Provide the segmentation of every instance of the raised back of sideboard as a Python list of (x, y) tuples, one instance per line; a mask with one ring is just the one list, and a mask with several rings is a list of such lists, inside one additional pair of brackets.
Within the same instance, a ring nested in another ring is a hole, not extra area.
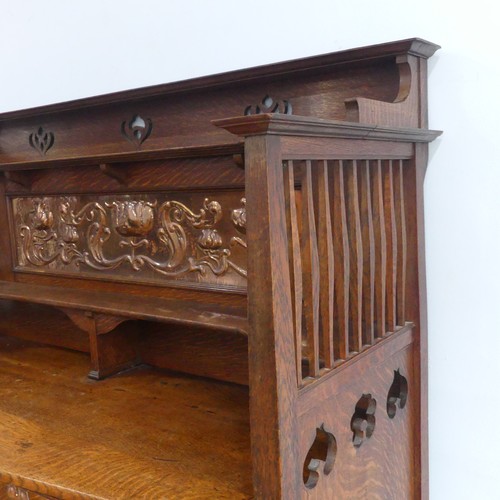
[[(414, 39), (231, 73), (0, 115), (1, 228), (6, 237), (0, 241), (0, 298), (13, 300), (14, 322), (3, 329), (50, 343), (91, 351), (93, 378), (100, 378), (143, 360), (165, 367), (249, 385), (255, 498), (426, 498), (426, 334), (422, 191), (428, 143), (440, 133), (427, 130), (426, 60), (439, 47)], [(37, 309), (48, 319), (37, 331), (21, 328), (23, 312)], [(90, 336), (88, 341), (53, 331), (68, 331), (70, 320)], [(65, 290), (72, 304), (65, 306), (60, 291)]]

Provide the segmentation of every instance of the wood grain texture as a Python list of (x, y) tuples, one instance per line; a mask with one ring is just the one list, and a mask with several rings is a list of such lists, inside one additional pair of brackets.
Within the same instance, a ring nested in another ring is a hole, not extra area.
[(47, 344), (89, 353), (89, 343), (88, 334), (76, 327), (72, 321), (61, 311), (51, 307), (35, 304), (14, 301), (0, 300), (0, 335), (14, 336), (21, 339), (42, 342)]
[(178, 301), (168, 301), (164, 299), (150, 299), (146, 302), (137, 301), (130, 296), (99, 292), (90, 289), (85, 291), (43, 286), (29, 286), (19, 283), (0, 282), (0, 298), (30, 302), (53, 306), (59, 308), (83, 310), (111, 316), (121, 316), (125, 318), (161, 321), (184, 324), (188, 326), (211, 326), (216, 329), (244, 333), (247, 329), (246, 311), (243, 309), (233, 308), (231, 314), (229, 309), (215, 305), (213, 311), (194, 302), (182, 304)]
[(297, 212), (297, 206), (294, 167), (294, 163), (289, 161), (284, 163), (284, 182), (285, 204), (288, 237), (289, 267), (291, 286), (291, 295), (293, 306), (293, 314), (297, 375), (297, 382), (299, 386), (302, 384), (302, 330), (303, 302), (302, 265), (299, 230), (299, 222)]
[(325, 368), (332, 369), (334, 362), (334, 289), (335, 284), (334, 267), (334, 249), (331, 213), (330, 175), (331, 165), (329, 168), (328, 161), (322, 160), (316, 166), (317, 171), (315, 176), (316, 184), (315, 190), (317, 197), (315, 214), (317, 222), (319, 266), (320, 310), (320, 354)]
[(1, 430), (0, 481), (14, 484), (41, 494), (58, 498), (105, 499), (155, 498), (204, 499), (222, 498), (243, 499), (252, 498), (248, 411), (248, 392), (244, 387), (212, 382), (144, 369), (96, 383), (86, 379), (87, 365), (86, 355), (2, 338), (0, 342), (1, 371), (0, 376), (0, 424)]
[(407, 240), (406, 217), (403, 171), (404, 166), (401, 160), (394, 165), (394, 180), (395, 212), (396, 228), (398, 236), (397, 241), (398, 245), (397, 258), (397, 284), (396, 307), (397, 325), (404, 325), (405, 321), (406, 286), (407, 260)]
[(349, 352), (361, 352), (363, 344), (363, 326), (362, 322), (363, 306), (363, 243), (361, 231), (360, 204), (358, 173), (358, 164), (355, 159), (347, 165), (346, 172), (346, 202), (347, 224), (349, 239), (350, 261), (349, 274)]
[(425, 500), (429, 499), (429, 441), (428, 418), (428, 346), (427, 313), (425, 260), (425, 244), (423, 190), (424, 180), (428, 159), (428, 147), (417, 146), (415, 150), (415, 158), (410, 168), (404, 170), (404, 182), (407, 202), (406, 206), (408, 221), (407, 229), (408, 247), (406, 314), (409, 318), (415, 316), (416, 330), (416, 339), (414, 353), (416, 372), (416, 382), (417, 388), (413, 396), (417, 401), (417, 417), (414, 422), (418, 445), (414, 449), (415, 462), (418, 466), (414, 481), (417, 497)]
[[(2, 134), (0, 138), (0, 162), (11, 167), (37, 167), (47, 165), (70, 164), (79, 161), (92, 161), (96, 164), (109, 163), (148, 154), (163, 154), (167, 151), (179, 152), (181, 148), (215, 148), (223, 144), (236, 144), (238, 140), (222, 130), (211, 127), (210, 120), (232, 116), (242, 116), (246, 107), (262, 101), (265, 95), (273, 95), (275, 100), (292, 99), (295, 114), (342, 120), (346, 118), (345, 101), (356, 97), (390, 102), (399, 94), (400, 80), (396, 59), (410, 51), (418, 57), (427, 57), (438, 48), (433, 44), (413, 40), (393, 44), (389, 50), (384, 45), (377, 49), (360, 49), (350, 55), (355, 58), (349, 62), (347, 53), (340, 57), (336, 54), (221, 75), (103, 97), (46, 107), (42, 109), (1, 114)], [(123, 135), (124, 125), (132, 123), (135, 116), (150, 124), (146, 140), (136, 144)], [(27, 138), (42, 129), (52, 137), (50, 144), (39, 152)], [(283, 71), (292, 73), (294, 78), (283, 78)], [(417, 112), (418, 101), (406, 115)], [(415, 46), (426, 47), (426, 50), (413, 52)], [(103, 113), (107, 119), (101, 120)]]
[(293, 332), (293, 313), (290, 291), (290, 283), (282, 163), (279, 154), (279, 137), (251, 137), (246, 140), (245, 155), (247, 182), (246, 196), (249, 213), (256, 215), (248, 220), (248, 270), (251, 277), (248, 290), (249, 322), (249, 363), (251, 440), (254, 484), (254, 490), (256, 498), (293, 498), (300, 486), (300, 480), (296, 437), (296, 416), (293, 410), (297, 391), (296, 356)]
[(309, 73), (313, 67), (320, 72), (326, 72), (330, 66), (351, 63), (355, 65), (362, 61), (379, 58), (384, 59), (407, 53), (426, 59), (432, 56), (441, 46), (419, 38), (411, 38), (402, 40), (351, 49), (258, 67), (233, 71), (217, 75), (204, 76), (188, 80), (126, 91), (40, 107), (18, 111), (4, 113), (0, 115), (1, 121), (18, 117), (23, 117), (95, 106), (108, 103), (117, 103), (147, 98), (170, 93), (211, 88), (222, 84), (227, 85), (261, 78), (266, 79), (275, 76), (281, 76), (283, 72), (302, 73)]
[[(244, 336), (212, 331), (201, 328), (191, 328), (144, 321), (127, 321), (116, 328), (115, 333), (118, 339), (118, 346), (122, 340), (124, 349), (133, 340), (136, 354), (141, 361), (155, 367), (177, 371), (240, 384), (248, 386), (248, 341)], [(88, 353), (90, 350), (88, 333), (77, 327), (62, 311), (48, 306), (12, 301), (0, 300), (0, 334)], [(91, 370), (91, 361), (88, 357), (87, 371)]]
[(419, 58), (411, 55), (403, 55), (396, 58), (399, 71), (399, 91), (397, 95), (391, 103), (378, 101), (361, 97), (356, 99), (346, 101), (347, 111), (347, 120), (363, 123), (375, 123), (400, 127), (422, 127), (420, 113), (414, 111), (420, 108), (420, 90), (419, 81), (420, 77), (419, 72)]
[(318, 249), (318, 240), (314, 208), (314, 193), (311, 161), (306, 161), (302, 166), (301, 198), (302, 202), (301, 238), (302, 275), (303, 283), (303, 299), (304, 303), (303, 314), (304, 320), (303, 324), (304, 332), (303, 339), (305, 343), (305, 358), (307, 359), (308, 375), (314, 377), (318, 377), (320, 368), (319, 357), (319, 329), (320, 283), (319, 278), (320, 269)]
[(136, 348), (140, 358), (143, 362), (154, 366), (240, 384), (248, 386), (248, 339), (243, 336), (220, 332), (210, 332), (204, 329), (180, 327), (155, 323), (136, 322), (139, 340)]
[(396, 310), (397, 265), (397, 251), (398, 251), (395, 208), (394, 197), (393, 166), (392, 161), (383, 161), (384, 192), (384, 204), (386, 248), (386, 331), (391, 332), (395, 331), (397, 323)]
[[(413, 425), (416, 408), (413, 403), (407, 404), (403, 410), (399, 410), (392, 421), (388, 416), (385, 409), (388, 391), (394, 378), (394, 369), (400, 369), (403, 374), (407, 375), (410, 382), (410, 393), (415, 390), (413, 374), (412, 347), (408, 346), (389, 357), (381, 359), (379, 364), (370, 366), (368, 356), (343, 372), (342, 381), (336, 382), (335, 376), (328, 380), (329, 390), (327, 400), (319, 399), (317, 406), (309, 406), (307, 412), (300, 417), (300, 454), (303, 461), (314, 437), (316, 427), (323, 425), (326, 430), (334, 435), (337, 445), (336, 461), (332, 472), (328, 475), (321, 475), (315, 488), (308, 490), (303, 486), (300, 494), (303, 499), (325, 500), (323, 499), (396, 500), (418, 498), (413, 483), (413, 478), (416, 468), (411, 451), (416, 441)], [(353, 447), (353, 433), (349, 425), (357, 402), (362, 394), (369, 394), (378, 402), (375, 414), (375, 428), (372, 437), (365, 440), (359, 448)], [(309, 398), (310, 403), (315, 398)]]
[(372, 196), (373, 208), (374, 245), (375, 287), (374, 298), (375, 334), (377, 338), (384, 337), (386, 330), (386, 290), (387, 256), (385, 224), (385, 215), (383, 195), (384, 191), (382, 167), (381, 160), (377, 160), (371, 164), (371, 170), (373, 194)]
[[(108, 192), (122, 193), (137, 192), (144, 190), (167, 191), (176, 191), (202, 187), (206, 189), (221, 188), (229, 188), (240, 189), (244, 188), (244, 171), (236, 164), (231, 156), (216, 156), (212, 157), (173, 159), (127, 162), (108, 164), (126, 180), (126, 185), (105, 174), (97, 164), (84, 166), (69, 166), (64, 168), (29, 171), (23, 172), (30, 175), (31, 183), (29, 192), (33, 194), (99, 193)], [(10, 193), (19, 192), (19, 186), (8, 182), (7, 186)], [(20, 191), (25, 194), (26, 190)]]
[(335, 321), (337, 336), (335, 344), (337, 346), (336, 358), (347, 359), (349, 352), (349, 281), (350, 269), (349, 238), (347, 226), (346, 203), (345, 195), (344, 172), (344, 165), (343, 161), (335, 161), (333, 165), (333, 174), (332, 178), (333, 186), (333, 196), (332, 211), (334, 238), (334, 242), (335, 302)]
[[(0, 280), (13, 280), (12, 265), (11, 267), (12, 257), (12, 249), (9, 238), (0, 238)], [(6, 184), (6, 180), (2, 175), (0, 178), (0, 220), (4, 221), (8, 221), (8, 199), (5, 195)]]
[(372, 189), (371, 182), (370, 165), (368, 161), (359, 162), (360, 194), (360, 211), (363, 257), (362, 303), (363, 313), (363, 345), (373, 345), (375, 337), (375, 317), (374, 313), (375, 291), (375, 238), (372, 205)]

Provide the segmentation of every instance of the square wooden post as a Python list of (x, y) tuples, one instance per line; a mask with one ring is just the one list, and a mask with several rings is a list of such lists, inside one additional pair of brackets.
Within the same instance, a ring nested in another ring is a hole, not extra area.
[(251, 439), (255, 496), (259, 499), (292, 499), (298, 497), (301, 477), (298, 454), (295, 406), (297, 398), (296, 370), (288, 255), (282, 164), (280, 154), (280, 140), (278, 136), (261, 135), (247, 138), (245, 144), (248, 252), (249, 355)]

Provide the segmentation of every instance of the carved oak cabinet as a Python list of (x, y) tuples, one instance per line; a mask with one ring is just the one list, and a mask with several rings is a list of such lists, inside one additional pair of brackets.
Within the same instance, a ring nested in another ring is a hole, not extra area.
[(426, 324), (422, 194), (428, 143), (440, 134), (427, 128), (427, 60), (439, 46), (419, 39), (412, 39), (0, 115), (0, 190), (0, 306), (0, 482), (4, 498), (369, 499), (427, 499), (427, 413)]

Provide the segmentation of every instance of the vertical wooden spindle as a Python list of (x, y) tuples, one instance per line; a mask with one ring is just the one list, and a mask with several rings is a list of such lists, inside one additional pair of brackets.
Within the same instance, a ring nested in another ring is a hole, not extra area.
[(396, 301), (397, 325), (404, 326), (405, 322), (406, 277), (407, 244), (406, 225), (405, 202), (404, 196), (403, 173), (403, 161), (401, 160), (393, 163), (394, 186), (395, 204), (395, 215), (398, 239), (397, 266), (397, 286)]
[(360, 161), (359, 164), (360, 207), (363, 259), (362, 303), (363, 307), (363, 345), (373, 345), (375, 336), (374, 329), (374, 298), (375, 276), (375, 248), (371, 193), (370, 165), (368, 161)]
[(294, 312), (293, 321), (294, 327), (298, 385), (300, 386), (303, 380), (302, 367), (302, 313), (303, 294), (302, 285), (302, 270), (300, 244), (299, 231), (296, 200), (294, 166), (292, 161), (286, 161), (284, 165), (285, 207), (287, 219), (287, 229), (290, 259), (289, 257), (290, 276), (292, 297), (292, 304)]
[(395, 214), (394, 195), (393, 170), (392, 160), (383, 161), (384, 189), (384, 205), (387, 255), (386, 280), (386, 327), (387, 331), (391, 332), (395, 331), (397, 322), (396, 319), (396, 297), (397, 255), (397, 235)]
[(303, 312), (306, 346), (307, 351), (306, 355), (309, 367), (309, 376), (318, 377), (320, 368), (319, 357), (319, 263), (316, 226), (314, 214), (314, 208), (311, 161), (307, 160), (303, 166), (302, 175), (302, 213), (301, 240), (302, 268), (304, 308)]
[(360, 352), (362, 348), (362, 304), (363, 270), (363, 253), (361, 231), (359, 196), (358, 183), (358, 165), (356, 159), (350, 163), (346, 173), (346, 193), (347, 223), (350, 247), (349, 306), (350, 329), (349, 346), (350, 352)]
[(384, 203), (383, 196), (384, 190), (382, 170), (382, 164), (380, 160), (377, 160), (372, 163), (371, 173), (372, 183), (372, 204), (374, 239), (375, 273), (375, 290), (374, 294), (375, 304), (375, 336), (379, 338), (383, 337), (386, 331), (386, 262), (387, 258)]
[(332, 368), (334, 361), (333, 334), (334, 296), (334, 253), (331, 214), (331, 205), (328, 164), (326, 160), (318, 162), (315, 169), (317, 185), (315, 190), (316, 194), (316, 204), (319, 263), (320, 297), (320, 356), (324, 363), (325, 368)]
[(347, 222), (344, 177), (344, 162), (335, 160), (332, 166), (333, 176), (331, 180), (333, 187), (332, 214), (334, 239), (334, 273), (335, 277), (334, 300), (335, 341), (334, 349), (336, 358), (346, 359), (349, 353), (349, 275), (350, 271), (349, 252), (349, 240), (347, 228)]

